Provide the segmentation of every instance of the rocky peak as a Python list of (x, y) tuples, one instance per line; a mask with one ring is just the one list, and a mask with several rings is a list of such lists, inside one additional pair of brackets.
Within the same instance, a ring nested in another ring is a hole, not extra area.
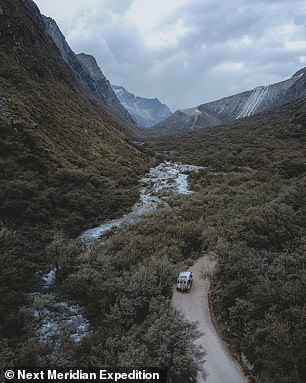
[(102, 79), (107, 82), (106, 77), (105, 77), (97, 63), (96, 59), (91, 55), (89, 55), (84, 53), (80, 53), (76, 55), (80, 62), (86, 67), (90, 74), (92, 78), (96, 80), (100, 80)]
[(302, 75), (306, 74), (306, 67), (305, 67), (301, 69), (295, 73), (292, 77), (298, 77)]
[(42, 16), (46, 31), (50, 36), (56, 45), (60, 52), (62, 57), (67, 63), (73, 60), (73, 52), (66, 41), (64, 36), (60, 30), (55, 20), (50, 17), (47, 17), (43, 15)]
[(128, 92), (124, 87), (120, 86), (112, 85), (112, 87), (120, 101), (125, 108), (136, 121), (138, 126), (147, 128), (152, 126), (164, 120), (168, 117), (172, 115), (170, 110), (167, 105), (163, 104), (156, 98), (149, 99), (147, 98), (137, 96), (132, 93)]
[(108, 107), (117, 115), (129, 122), (134, 124), (134, 121), (129, 114), (120, 103), (111, 87), (109, 81), (105, 78), (94, 57), (83, 53), (77, 55), (73, 52), (59, 28), (56, 22), (50, 17), (43, 16), (43, 20), (46, 32), (52, 39), (59, 50), (63, 59), (72, 71), (81, 87), (88, 97)]
[(160, 123), (153, 128), (152, 133), (157, 135), (164, 134), (171, 134), (199, 128), (203, 128), (230, 123), (237, 119), (243, 118), (264, 112), (278, 107), (286, 103), (306, 95), (306, 68), (302, 68), (291, 77), (283, 81), (265, 86), (259, 86), (251, 90), (197, 106), (196, 108), (192, 108), (176, 112), (170, 117)]

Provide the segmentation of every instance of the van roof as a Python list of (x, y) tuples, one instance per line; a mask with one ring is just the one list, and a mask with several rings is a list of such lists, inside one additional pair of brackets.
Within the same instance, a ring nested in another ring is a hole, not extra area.
[(179, 275), (179, 277), (189, 277), (191, 273), (192, 272), (180, 272)]

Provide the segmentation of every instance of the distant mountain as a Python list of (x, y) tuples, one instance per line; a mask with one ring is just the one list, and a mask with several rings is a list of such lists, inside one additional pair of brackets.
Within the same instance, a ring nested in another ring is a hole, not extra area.
[(137, 96), (127, 91), (124, 87), (120, 86), (112, 85), (112, 87), (121, 103), (129, 113), (136, 121), (138, 126), (141, 127), (147, 128), (159, 123), (167, 118), (172, 115), (171, 111), (166, 105), (161, 103), (157, 98), (149, 99)]
[(60, 52), (62, 57), (73, 72), (84, 91), (88, 97), (108, 107), (116, 114), (129, 122), (134, 123), (134, 121), (129, 114), (121, 104), (111, 86), (109, 82), (103, 74), (94, 57), (83, 53), (79, 54), (75, 54), (69, 46), (57, 24), (52, 18), (42, 15), (42, 19), (47, 33), (53, 40)]
[(203, 104), (193, 108), (176, 111), (173, 115), (154, 127), (150, 132), (157, 135), (178, 133), (194, 129), (220, 125), (231, 122), (237, 119), (243, 118), (273, 109), (295, 99), (306, 95), (306, 68), (302, 68), (290, 78), (284, 81), (266, 86), (259, 86), (252, 90), (241, 93), (215, 101)]

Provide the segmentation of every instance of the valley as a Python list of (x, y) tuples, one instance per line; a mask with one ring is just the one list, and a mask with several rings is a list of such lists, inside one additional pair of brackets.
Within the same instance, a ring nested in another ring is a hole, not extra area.
[[(201, 168), (196, 166), (179, 164), (167, 162), (164, 162), (153, 168), (138, 182), (142, 185), (139, 191), (139, 201), (135, 203), (130, 212), (126, 214), (121, 218), (104, 223), (95, 228), (89, 229), (80, 234), (81, 245), (89, 251), (93, 248), (96, 242), (103, 241), (104, 234), (123, 225), (130, 225), (141, 220), (141, 217), (145, 214), (156, 209), (160, 206), (167, 206), (167, 199), (172, 195), (189, 195), (193, 193), (189, 188), (187, 178), (191, 172), (198, 172)], [(30, 294), (30, 299), (34, 308), (33, 316), (38, 322), (37, 335), (40, 342), (49, 342), (53, 339), (59, 340), (64, 335), (69, 336), (72, 341), (79, 342), (86, 336), (90, 335), (90, 325), (83, 314), (83, 310), (76, 304), (64, 298), (63, 293), (56, 290), (56, 275), (58, 270), (52, 265), (52, 270), (47, 274), (42, 277), (44, 282), (42, 292), (35, 292)]]
[[(102, 366), (130, 368), (137, 366), (152, 366), (168, 370), (169, 383), (197, 382), (220, 383), (302, 383), (306, 380), (305, 263), (305, 180), (306, 73), (304, 67), (286, 80), (171, 113), (168, 107), (157, 99), (134, 96), (121, 86), (113, 88), (93, 55), (73, 52), (54, 19), (42, 15), (33, 0), (0, 0), (0, 272), (0, 369), (10, 366), (41, 367)], [(178, 272), (189, 269), (194, 272), (195, 282), (189, 294), (173, 291)], [(122, 56), (114, 68), (125, 67), (131, 59)], [(154, 65), (151, 78), (162, 66), (152, 58)], [(128, 54), (130, 47), (126, 44), (122, 52)], [(188, 95), (173, 95), (178, 100)]]

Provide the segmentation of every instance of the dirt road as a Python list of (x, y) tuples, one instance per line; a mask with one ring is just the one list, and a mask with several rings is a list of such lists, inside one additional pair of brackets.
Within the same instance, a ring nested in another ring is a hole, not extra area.
[[(204, 335), (199, 338), (198, 343), (202, 345), (207, 352), (206, 359), (205, 368), (209, 375), (205, 381), (207, 383), (245, 383), (248, 381), (244, 376), (239, 365), (231, 356), (227, 351), (224, 345), (220, 339), (212, 323), (209, 309), (208, 298), (209, 287), (210, 285), (208, 276), (212, 274), (216, 263), (212, 256), (204, 256), (193, 265), (189, 270), (193, 272), (194, 278), (193, 285), (189, 293), (185, 293), (174, 291), (172, 299), (172, 303), (175, 308), (182, 312), (186, 319), (192, 321), (198, 321), (198, 328)], [(198, 383), (204, 382), (199, 375)]]

